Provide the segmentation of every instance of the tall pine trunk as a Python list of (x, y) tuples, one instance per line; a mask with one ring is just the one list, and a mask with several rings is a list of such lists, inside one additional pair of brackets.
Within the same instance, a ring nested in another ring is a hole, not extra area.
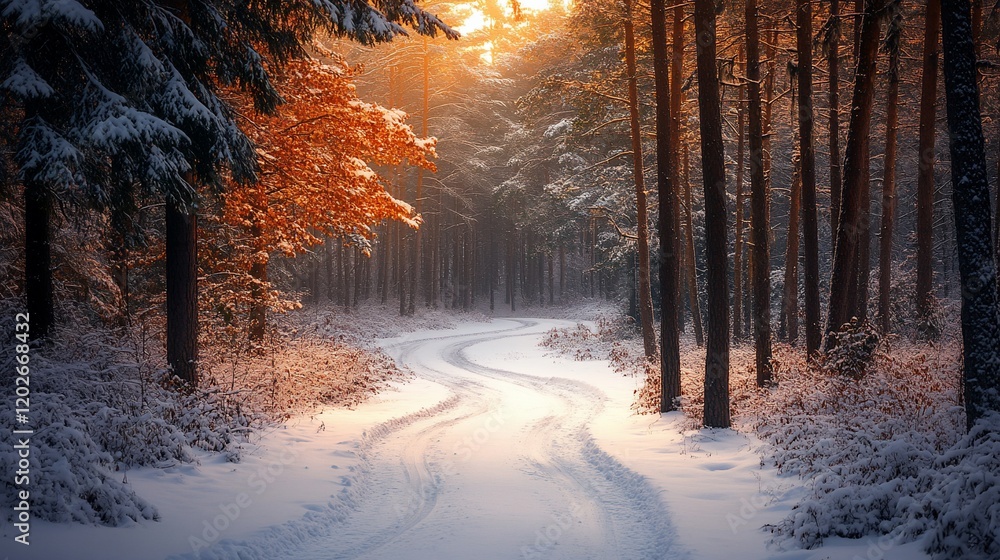
[(194, 211), (183, 207), (169, 196), (166, 205), (166, 233), (165, 237), (166, 257), (166, 312), (167, 318), (166, 335), (167, 361), (173, 372), (181, 381), (192, 387), (198, 385), (197, 358), (198, 317), (197, 288), (197, 221)]
[[(801, 157), (797, 152), (792, 155), (793, 173), (790, 188), (788, 221), (786, 239), (785, 267), (783, 281), (783, 292), (779, 331), (779, 336), (793, 345), (797, 342), (799, 328), (798, 321), (798, 278), (801, 202)], [(793, 106), (795, 102), (793, 97)]]
[(867, 219), (868, 201), (862, 197), (864, 176), (862, 167), (867, 167), (868, 163), (864, 150), (864, 139), (869, 135), (874, 94), (874, 83), (880, 28), (879, 19), (884, 6), (884, 0), (873, 0), (867, 4), (861, 19), (859, 53), (845, 155), (844, 180), (841, 212), (838, 227), (831, 284), (826, 346), (829, 350), (836, 345), (835, 333), (850, 320), (855, 307), (851, 298), (852, 282), (857, 290), (857, 266), (859, 259), (859, 242), (862, 226), (861, 221)]
[(747, 75), (749, 126), (748, 134), (751, 193), (751, 240), (754, 266), (752, 270), (753, 297), (752, 303), (756, 364), (756, 377), (758, 386), (764, 386), (772, 382), (773, 376), (771, 361), (770, 269), (768, 206), (768, 195), (764, 172), (763, 134), (760, 79), (760, 44), (757, 7), (756, 0), (745, 0), (745, 16), (747, 51)]
[[(681, 169), (682, 103), (684, 95), (682, 91), (684, 64), (684, 0), (675, 0), (670, 8), (673, 13), (672, 21), (671, 44), (670, 112), (671, 128), (672, 134), (670, 140), (670, 165), (675, 178)], [(677, 245), (678, 303), (677, 307), (678, 319), (678, 330), (684, 333), (684, 305), (681, 301), (685, 275), (685, 259), (681, 243), (681, 202), (682, 190), (679, 184), (675, 184), (675, 199), (673, 203), (676, 210), (674, 230), (677, 234)]]
[[(265, 339), (268, 292), (268, 255), (262, 241), (263, 230), (261, 226), (259, 213), (263, 209), (259, 206), (250, 218), (251, 222), (250, 233), (254, 250), (251, 263), (250, 274), (252, 284), (251, 291), (251, 301), (249, 315), (249, 330), (248, 337), (251, 342), (260, 343)], [(263, 189), (259, 189), (258, 196), (263, 196)], [(257, 203), (263, 201), (259, 197)]]
[(711, 0), (695, 0), (695, 20), (697, 52), (698, 95), (700, 114), (703, 183), (705, 195), (708, 320), (705, 373), (704, 426), (725, 428), (730, 426), (729, 387), (729, 298), (728, 291), (726, 181), (719, 84), (716, 61), (716, 23), (715, 2)]
[(997, 308), (996, 275), (991, 234), (991, 219), (989, 201), (989, 189), (977, 81), (976, 59), (970, 24), (969, 0), (942, 0), (942, 34), (944, 58), (944, 71), (955, 220), (962, 293), (962, 314), (964, 391), (968, 428), (987, 414), (1000, 411), (1000, 321)]
[(821, 340), (820, 319), (818, 222), (816, 186), (815, 153), (813, 133), (814, 118), (812, 84), (812, 9), (810, 0), (798, 0), (797, 15), (798, 86), (798, 113), (801, 177), (802, 231), (804, 246), (804, 279), (806, 348), (808, 356), (813, 356), (819, 351)]
[(934, 280), (933, 254), (934, 250), (934, 165), (936, 157), (934, 151), (934, 126), (937, 114), (938, 35), (941, 25), (941, 0), (927, 0), (927, 13), (925, 17), (924, 38), (923, 72), (920, 89), (920, 136), (919, 145), (920, 155), (917, 179), (917, 313), (925, 319), (930, 312), (932, 284)]
[(642, 144), (638, 94), (633, 13), (633, 0), (625, 0), (626, 15), (624, 19), (626, 50), (626, 67), (628, 78), (628, 88), (633, 160), (633, 176), (635, 188), (637, 213), (637, 233), (639, 302), (638, 303), (645, 356), (651, 360), (657, 352), (653, 318), (652, 301), (651, 297), (648, 216), (647, 204), (643, 172)]
[[(735, 199), (736, 204), (735, 217), (734, 275), (733, 300), (733, 341), (740, 341), (743, 337), (743, 241), (744, 217), (744, 190), (743, 186), (745, 151), (745, 113), (746, 87), (744, 83), (738, 87), (737, 118), (737, 149)], [(743, 58), (743, 48), (740, 48), (740, 58)]]
[(702, 316), (697, 278), (697, 263), (693, 232), (693, 196), (689, 173), (690, 173), (689, 154), (685, 148), (683, 156), (683, 166), (682, 175), (685, 183), (686, 253), (686, 269), (688, 280), (688, 292), (694, 332), (697, 346), (702, 347), (704, 343)]
[(842, 176), (840, 145), (839, 90), (840, 22), (839, 0), (830, 0), (830, 23), (832, 27), (827, 46), (828, 51), (829, 89), (828, 96), (829, 110), (828, 121), (829, 135), (831, 210), (830, 216), (831, 230), (831, 248), (835, 245), (837, 234), (841, 202)]
[(666, 25), (666, 0), (651, 0), (651, 16), (654, 59), (654, 76), (656, 95), (656, 147), (658, 202), (658, 230), (660, 241), (660, 261), (659, 276), (661, 300), (661, 323), (660, 365), (661, 381), (660, 412), (675, 410), (675, 401), (680, 395), (679, 331), (678, 326), (678, 233), (676, 229), (677, 199), (675, 180), (676, 170), (673, 165), (670, 149), (673, 135), (670, 110), (670, 91)]
[(933, 272), (933, 227), (935, 146), (935, 126), (937, 102), (938, 50), (938, 35), (941, 23), (941, 0), (928, 0), (925, 21), (925, 26), (919, 126), (919, 160), (917, 190), (917, 270), (916, 297), (918, 314), (925, 319), (930, 313)]
[(889, 51), (888, 84), (886, 99), (886, 142), (882, 194), (882, 212), (880, 225), (879, 274), (879, 326), (883, 336), (891, 331), (890, 310), (892, 249), (896, 207), (896, 174), (898, 109), (899, 85), (900, 31), (902, 16), (897, 12), (889, 23), (890, 31), (886, 44)]

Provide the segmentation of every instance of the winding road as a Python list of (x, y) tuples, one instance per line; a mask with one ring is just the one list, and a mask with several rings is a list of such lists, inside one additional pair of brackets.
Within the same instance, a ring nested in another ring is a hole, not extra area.
[(553, 327), (569, 325), (566, 321), (536, 319), (496, 320), (478, 331), (452, 335), (423, 333), (425, 337), (389, 343), (384, 349), (415, 375), (448, 388), (450, 396), (415, 413), (386, 422), (366, 432), (359, 446), (363, 466), (355, 473), (350, 507), (330, 535), (305, 540), (295, 560), (367, 559), (590, 559), (611, 560), (684, 558), (668, 514), (652, 485), (595, 445), (588, 428), (607, 398), (600, 389), (579, 379), (564, 365), (533, 372), (516, 371), (502, 359), (502, 352), (475, 352), (484, 348), (514, 348), (537, 344), (538, 337)]

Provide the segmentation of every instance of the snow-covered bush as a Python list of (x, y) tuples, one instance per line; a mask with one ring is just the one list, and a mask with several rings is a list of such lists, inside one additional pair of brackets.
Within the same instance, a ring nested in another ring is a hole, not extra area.
[[(1000, 417), (981, 422), (965, 436), (965, 414), (961, 404), (961, 346), (954, 331), (941, 335), (946, 342), (915, 343), (893, 337), (878, 341), (868, 326), (854, 324), (842, 334), (838, 351), (830, 354), (823, 365), (806, 362), (803, 349), (777, 343), (773, 347), (776, 386), (762, 389), (756, 386), (753, 344), (732, 346), (730, 358), (730, 395), (735, 429), (757, 434), (766, 444), (762, 458), (784, 473), (803, 478), (809, 491), (782, 522), (770, 527), (777, 546), (815, 548), (831, 537), (860, 538), (875, 534), (887, 535), (895, 543), (923, 538), (926, 550), (937, 560), (957, 558), (1000, 559)], [(681, 338), (682, 408), (691, 421), (686, 427), (699, 426), (703, 404), (704, 348), (697, 348), (687, 336)], [(639, 413), (657, 413), (659, 404), (659, 368), (634, 366), (626, 373), (647, 379), (637, 392), (634, 407)], [(579, 354), (581, 346), (595, 346), (596, 334), (578, 328), (565, 330), (548, 337), (548, 346), (570, 355)], [(611, 359), (611, 349), (641, 365), (641, 340), (633, 337), (601, 343), (605, 351), (594, 359)]]
[(835, 346), (826, 353), (824, 364), (829, 371), (857, 378), (863, 376), (868, 366), (872, 361), (880, 340), (877, 332), (873, 326), (866, 321), (860, 321), (855, 317), (850, 322), (842, 326), (840, 330), (832, 335), (836, 342)]
[[(31, 458), (32, 514), (49, 521), (120, 525), (157, 517), (155, 508), (134, 493), (127, 483), (127, 470), (140, 466), (161, 467), (196, 461), (203, 452), (224, 453), (230, 461), (239, 461), (241, 450), (259, 427), (323, 404), (350, 406), (382, 388), (387, 380), (401, 374), (387, 356), (319, 336), (314, 330), (297, 329), (290, 318), (281, 323), (281, 335), (267, 353), (242, 354), (218, 342), (202, 346), (203, 383), (198, 389), (181, 388), (167, 375), (162, 341), (149, 332), (163, 332), (159, 317), (137, 318), (131, 328), (109, 329), (92, 323), (70, 303), (59, 311), (68, 326), (58, 327), (48, 343), (31, 351)], [(16, 465), (13, 410), (0, 414), (3, 429), (0, 464)], [(0, 348), (0, 381), (13, 388), (14, 357), (11, 344)], [(0, 332), (14, 332), (12, 321), (19, 306), (17, 299), (0, 300)], [(18, 488), (11, 477), (0, 480), (0, 500), (12, 504)], [(207, 334), (202, 342), (212, 342)]]

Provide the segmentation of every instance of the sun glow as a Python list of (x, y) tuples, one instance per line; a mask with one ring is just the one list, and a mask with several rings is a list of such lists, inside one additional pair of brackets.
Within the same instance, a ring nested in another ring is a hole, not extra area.
[[(483, 12), (470, 3), (463, 6), (468, 10), (469, 15), (457, 29), (461, 34), (465, 35), (482, 29), (489, 24), (489, 20)], [(523, 11), (532, 12), (541, 12), (549, 9), (555, 4), (561, 4), (565, 7), (570, 4), (570, 0), (519, 0), (520, 7)]]

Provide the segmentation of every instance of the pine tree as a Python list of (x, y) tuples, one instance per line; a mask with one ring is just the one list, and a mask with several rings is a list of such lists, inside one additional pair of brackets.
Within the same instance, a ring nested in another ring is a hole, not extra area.
[(660, 241), (660, 260), (659, 275), (661, 302), (661, 341), (660, 348), (661, 370), (661, 388), (660, 411), (665, 412), (675, 409), (674, 401), (680, 394), (680, 369), (678, 315), (676, 309), (679, 305), (678, 276), (679, 244), (679, 233), (676, 229), (677, 197), (675, 178), (676, 172), (670, 152), (673, 134), (670, 111), (670, 91), (666, 18), (666, 0), (651, 0), (651, 13), (654, 74), (656, 97), (656, 143), (658, 206), (658, 230)]
[(704, 425), (710, 427), (730, 427), (729, 388), (729, 296), (728, 283), (726, 187), (719, 80), (716, 63), (716, 23), (715, 4), (710, 0), (695, 0), (695, 27), (697, 39), (697, 68), (701, 134), (702, 170), (705, 197), (708, 315), (705, 375), (705, 400)]
[(167, 273), (168, 359), (176, 375), (189, 384), (197, 384), (197, 277), (187, 259), (196, 252), (198, 192), (202, 189), (222, 190), (225, 175), (243, 183), (255, 180), (256, 156), (252, 145), (236, 124), (233, 109), (219, 93), (221, 87), (234, 86), (247, 91), (259, 111), (272, 112), (282, 100), (271, 83), (269, 70), (302, 55), (312, 34), (319, 29), (367, 43), (390, 39), (404, 32), (401, 25), (411, 25), (422, 33), (451, 32), (437, 18), (418, 8), (412, 0), (391, 0), (372, 3), (339, 1), (233, 4), (219, 0), (197, 3), (151, 0), (128, 1), (102, 0), (83, 5), (73, 2), (8, 4), (2, 13), (4, 31), (0, 53), (3, 87), (25, 110), (19, 130), (17, 163), (25, 190), (27, 286), (30, 313), (40, 318), (35, 336), (44, 336), (53, 305), (48, 227), (52, 201), (58, 200), (111, 209), (136, 188), (167, 199), (167, 259), (181, 264)]
[(996, 266), (993, 259), (993, 241), (991, 237), (991, 213), (989, 205), (989, 189), (977, 81), (976, 56), (972, 36), (969, 0), (943, 0), (941, 7), (945, 86), (953, 187), (953, 199), (962, 290), (962, 318), (964, 392), (968, 427), (983, 417), (1000, 412), (1000, 319), (998, 315), (996, 285)]

